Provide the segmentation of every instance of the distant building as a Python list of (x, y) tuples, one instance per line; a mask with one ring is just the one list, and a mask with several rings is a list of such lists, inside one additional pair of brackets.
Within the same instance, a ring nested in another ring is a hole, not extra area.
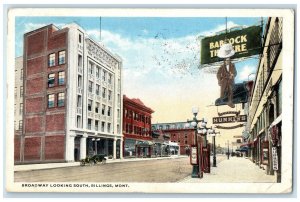
[[(272, 17), (268, 19), (264, 35), (263, 48), (263, 53), (258, 66), (256, 77), (254, 81), (252, 93), (249, 103), (249, 115), (247, 124), (249, 129), (249, 144), (251, 156), (254, 163), (256, 163), (261, 168), (265, 169), (267, 174), (273, 175), (275, 173), (277, 178), (277, 182), (281, 182), (281, 143), (282, 135), (281, 131), (282, 115), (282, 65), (282, 34), (283, 18)], [(279, 169), (274, 170), (275, 166)], [(276, 162), (272, 161), (277, 158)]]
[(14, 126), (15, 144), (15, 148), (17, 148), (14, 155), (15, 160), (19, 160), (20, 152), (19, 143), (18, 141), (22, 135), (23, 129), (23, 107), (24, 99), (23, 78), (23, 57), (21, 56), (16, 58), (15, 59), (15, 79), (14, 98)]
[(129, 99), (125, 94), (123, 97), (123, 124), (124, 146), (124, 157), (151, 157), (153, 150), (153, 141), (151, 130), (151, 115), (154, 111), (150, 108), (144, 105), (144, 104), (140, 99), (136, 98)]
[(83, 29), (76, 24), (72, 24), (60, 29), (51, 24), (24, 34), (24, 50), (23, 63), (24, 85), (23, 120), (22, 135), (15, 137), (15, 163), (73, 162), (98, 153), (106, 154), (113, 159), (122, 158), (122, 135), (121, 130), (122, 126), (121, 117), (122, 108), (121, 87), (121, 80), (122, 60), (101, 45), (90, 38)]
[(160, 132), (164, 135), (162, 136), (168, 137), (170, 138), (170, 142), (179, 144), (179, 153), (180, 155), (184, 155), (188, 154), (190, 149), (190, 145), (192, 145), (194, 140), (195, 131), (193, 127), (189, 125), (190, 126), (186, 126), (187, 122), (175, 122), (171, 123), (160, 123), (152, 124), (152, 130)]

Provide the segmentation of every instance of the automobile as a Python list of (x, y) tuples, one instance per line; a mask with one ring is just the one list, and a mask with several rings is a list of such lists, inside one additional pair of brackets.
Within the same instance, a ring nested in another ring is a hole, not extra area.
[(99, 163), (104, 164), (106, 163), (107, 157), (105, 154), (99, 154), (92, 156), (93, 157), (88, 156), (84, 159), (81, 159), (80, 164), (81, 166), (90, 165), (94, 165)]

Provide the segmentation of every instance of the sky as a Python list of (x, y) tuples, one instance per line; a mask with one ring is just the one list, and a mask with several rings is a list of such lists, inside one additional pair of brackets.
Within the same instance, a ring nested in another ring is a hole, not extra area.
[[(155, 111), (152, 116), (152, 123), (167, 122), (185, 121), (192, 118), (192, 114), (191, 110), (193, 106), (199, 107), (198, 119), (204, 117), (208, 119), (208, 126), (212, 125), (211, 118), (217, 116), (218, 112), (233, 110), (228, 107), (218, 107), (214, 106), (214, 102), (219, 96), (220, 91), (217, 81), (216, 75), (199, 68), (200, 62), (200, 43), (199, 36), (206, 36), (213, 35), (217, 32), (224, 30), (226, 26), (226, 18), (203, 18), (184, 17), (179, 18), (139, 17), (101, 17), (101, 43), (112, 52), (120, 56), (123, 61), (123, 93), (131, 98), (138, 98), (147, 106), (151, 108)], [(16, 17), (15, 38), (15, 51), (16, 57), (22, 55), (23, 47), (23, 34), (40, 27), (50, 24), (54, 24), (59, 27), (72, 23), (78, 23), (95, 41), (100, 41), (100, 17), (24, 17)], [(235, 64), (238, 73), (235, 82), (238, 83), (254, 78), (258, 63), (258, 56)], [(260, 18), (227, 18), (227, 27), (260, 25)], [(233, 130), (221, 131), (222, 135), (221, 146), (234, 135), (241, 135), (243, 128)], [(235, 110), (242, 110), (240, 105), (236, 105)]]

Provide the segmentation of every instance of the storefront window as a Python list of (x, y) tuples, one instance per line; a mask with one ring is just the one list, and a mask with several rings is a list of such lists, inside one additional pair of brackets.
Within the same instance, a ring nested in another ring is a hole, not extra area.
[(124, 156), (127, 157), (134, 157), (136, 156), (136, 152), (135, 147), (136, 140), (132, 139), (125, 139), (125, 143)]

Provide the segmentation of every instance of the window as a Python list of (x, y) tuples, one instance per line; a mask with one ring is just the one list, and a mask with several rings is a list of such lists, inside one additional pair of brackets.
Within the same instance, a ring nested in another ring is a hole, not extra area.
[(92, 111), (92, 100), (88, 100), (88, 111)]
[(120, 109), (117, 109), (117, 117), (119, 120), (120, 116)]
[(96, 77), (99, 78), (100, 78), (100, 67), (97, 66), (96, 69)]
[(20, 80), (23, 80), (23, 69), (21, 69), (20, 72)]
[(49, 96), (48, 94), (48, 108), (53, 108), (54, 106), (54, 98), (55, 98), (54, 94), (50, 94)]
[(110, 133), (111, 131), (111, 123), (108, 123), (107, 126), (107, 132)]
[(98, 129), (99, 121), (97, 120), (95, 120), (95, 130), (98, 131)]
[(59, 65), (64, 64), (65, 64), (65, 51), (60, 51), (59, 54)]
[(99, 109), (100, 105), (97, 101), (96, 103), (95, 110), (96, 113), (99, 113)]
[(48, 60), (48, 66), (50, 67), (55, 66), (55, 53), (53, 53), (49, 55)]
[(102, 115), (105, 115), (105, 110), (106, 106), (104, 105), (102, 105)]
[(118, 104), (120, 104), (120, 94), (116, 95), (118, 96)]
[(108, 90), (108, 99), (109, 101), (112, 100), (112, 91), (110, 90)]
[(102, 98), (105, 98), (106, 96), (106, 90), (103, 86), (102, 91)]
[(189, 141), (185, 140), (185, 144), (188, 144), (188, 142)]
[(23, 95), (23, 86), (20, 86), (20, 96), (22, 99)]
[(77, 95), (77, 107), (81, 107), (82, 103), (82, 99), (81, 95)]
[(82, 56), (80, 55), (78, 55), (78, 67), (82, 67)]
[(80, 44), (82, 41), (82, 36), (83, 35), (79, 34), (79, 37), (78, 40)]
[(119, 91), (121, 87), (120, 83), (121, 85), (120, 79), (118, 79), (118, 86), (117, 87)]
[(88, 70), (89, 74), (93, 75), (91, 74), (93, 74), (93, 70), (94, 64), (91, 62), (89, 62), (89, 66)]
[(65, 99), (65, 93), (59, 93), (58, 96), (58, 107), (60, 107), (64, 106), (64, 105), (65, 101), (64, 103)]
[(96, 84), (96, 95), (99, 95), (100, 93), (100, 85)]
[(108, 107), (107, 114), (109, 116), (111, 116), (111, 107)]
[(89, 83), (88, 88), (90, 93), (94, 92), (93, 91), (93, 82), (89, 81)]
[(103, 70), (102, 75), (102, 80), (105, 81), (106, 79), (106, 72), (107, 71)]
[(78, 75), (78, 87), (81, 88), (82, 86), (82, 76), (80, 75)]
[(88, 119), (88, 129), (91, 130), (92, 128), (92, 120), (90, 119)]
[(105, 126), (105, 122), (101, 122), (101, 132), (104, 132)]
[(16, 99), (17, 97), (17, 87), (15, 87), (14, 91), (14, 95)]
[(111, 84), (112, 84), (112, 75), (110, 73), (108, 76), (108, 83)]
[(77, 116), (77, 128), (81, 128), (81, 116)]
[(58, 85), (63, 85), (65, 82), (65, 72), (63, 71), (61, 72), (59, 72), (58, 75)]
[(23, 103), (20, 103), (20, 107), (19, 111), (20, 110), (19, 112), (20, 116), (23, 112)]
[(19, 130), (22, 130), (23, 128), (23, 121), (21, 120), (19, 120)]
[(117, 128), (117, 132), (119, 135), (120, 131), (120, 125), (118, 123)]
[(56, 74), (52, 73), (48, 75), (48, 87), (54, 87), (55, 83), (55, 75)]

